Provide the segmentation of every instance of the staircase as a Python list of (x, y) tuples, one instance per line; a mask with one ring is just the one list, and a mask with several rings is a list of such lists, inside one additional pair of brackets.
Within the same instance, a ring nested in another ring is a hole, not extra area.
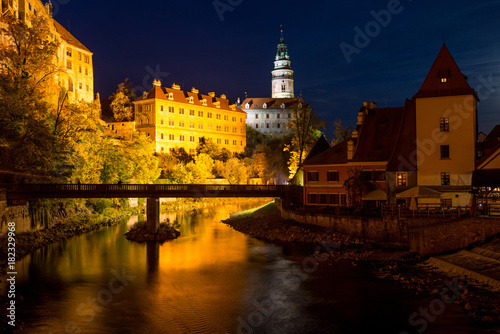
[(496, 238), (491, 241), (469, 250), (461, 250), (455, 253), (451, 254), (432, 257), (428, 260), (426, 264), (436, 267), (441, 270), (466, 276), (481, 283), (490, 285), (495, 290), (500, 291), (500, 239)]

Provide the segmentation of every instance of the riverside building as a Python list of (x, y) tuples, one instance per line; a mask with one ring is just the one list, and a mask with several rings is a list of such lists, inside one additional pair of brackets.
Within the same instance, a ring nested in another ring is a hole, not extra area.
[(205, 141), (210, 141), (235, 153), (240, 153), (244, 151), (246, 144), (246, 113), (235, 105), (230, 103), (224, 94), (217, 98), (212, 91), (206, 95), (200, 94), (198, 90), (194, 88), (190, 91), (182, 91), (179, 85), (173, 84), (171, 88), (162, 87), (160, 80), (154, 80), (152, 89), (134, 101), (136, 129), (147, 134), (156, 144), (156, 152), (163, 153), (182, 148), (189, 154), (194, 154), (199, 143)]
[[(30, 26), (34, 17), (40, 17), (46, 20), (49, 26), (49, 38), (59, 43), (55, 61), (60, 71), (54, 77), (55, 82), (67, 90), (69, 102), (76, 102), (81, 101), (92, 102), (94, 99), (94, 88), (92, 52), (74, 36), (52, 17), (53, 11), (53, 7), (50, 1), (44, 4), (39, 0), (2, 0), (2, 16), (10, 13), (21, 21)], [(0, 40), (3, 45), (8, 42), (6, 36), (0, 32)]]

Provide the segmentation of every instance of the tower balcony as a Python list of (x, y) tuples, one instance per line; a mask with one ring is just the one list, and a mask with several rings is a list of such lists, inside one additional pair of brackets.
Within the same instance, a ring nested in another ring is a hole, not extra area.
[(274, 80), (291, 79), (293, 79), (293, 73), (289, 74), (284, 74), (274, 75), (274, 73), (272, 77), (273, 79)]

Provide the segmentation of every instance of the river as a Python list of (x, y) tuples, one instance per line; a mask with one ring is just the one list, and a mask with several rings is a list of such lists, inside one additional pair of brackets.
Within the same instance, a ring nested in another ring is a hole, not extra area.
[(16, 290), (18, 294), (17, 322), (23, 328), (17, 333), (148, 333), (387, 333), (441, 333), (487, 333), (487, 330), (475, 329), (460, 308), (454, 304), (446, 304), (443, 312), (427, 319), (419, 315), (409, 322), (410, 315), (432, 304), (433, 296), (421, 296), (390, 281), (378, 278), (366, 265), (354, 265), (348, 262), (329, 263), (321, 260), (316, 266), (309, 252), (297, 247), (276, 245), (260, 241), (236, 231), (220, 222), (231, 214), (256, 205), (241, 202), (183, 214), (169, 213), (162, 215), (162, 219), (179, 219), (181, 238), (160, 245), (132, 243), (122, 236), (139, 217), (129, 217), (119, 224), (48, 246), (18, 261)]

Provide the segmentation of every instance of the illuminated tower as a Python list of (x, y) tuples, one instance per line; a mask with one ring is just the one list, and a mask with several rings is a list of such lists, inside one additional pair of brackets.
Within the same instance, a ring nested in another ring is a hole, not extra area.
[(294, 87), (293, 72), (290, 66), (291, 62), (290, 62), (286, 44), (284, 42), (283, 35), (281, 30), (281, 38), (277, 48), (277, 52), (275, 60), (275, 68), (272, 72), (272, 98), (294, 98)]

